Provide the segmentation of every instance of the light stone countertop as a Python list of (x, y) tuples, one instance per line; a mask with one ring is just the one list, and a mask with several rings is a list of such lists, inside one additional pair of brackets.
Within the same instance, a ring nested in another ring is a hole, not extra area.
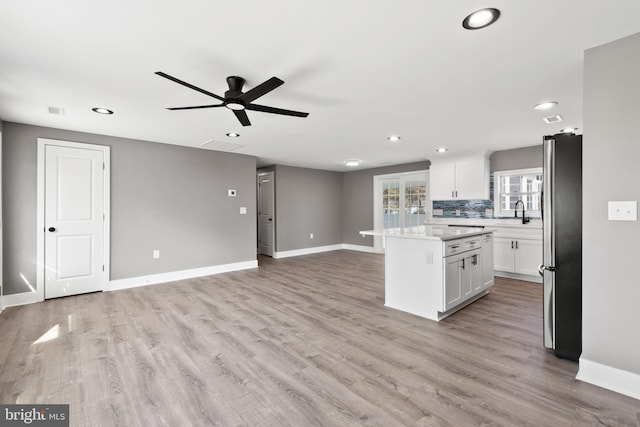
[(411, 227), (376, 230), (370, 230), (360, 231), (361, 236), (367, 235), (389, 237), (397, 237), (427, 240), (439, 240), (444, 241), (495, 232), (495, 229), (489, 228), (465, 227), (449, 227), (446, 225), (424, 225)]

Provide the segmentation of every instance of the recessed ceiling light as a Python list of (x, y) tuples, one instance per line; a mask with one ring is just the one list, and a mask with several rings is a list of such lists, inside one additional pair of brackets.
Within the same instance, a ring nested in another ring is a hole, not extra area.
[(574, 127), (568, 127), (570, 128), (565, 128), (561, 130), (560, 129), (560, 133), (573, 133), (579, 129)]
[(551, 116), (543, 118), (543, 121), (548, 124), (557, 123), (563, 121), (563, 118), (559, 115), (555, 115), (557, 116)]
[(348, 160), (344, 161), (345, 166), (351, 167), (355, 167), (360, 165), (361, 163), (361, 161), (356, 159), (350, 159), (352, 160)]
[(93, 111), (99, 114), (110, 115), (114, 113), (112, 110), (106, 109), (107, 108), (95, 107), (97, 108), (92, 108), (92, 112)]
[(448, 149), (444, 147), (440, 147), (435, 150), (439, 153), (443, 153), (447, 151), (448, 151)]
[(401, 138), (400, 136), (396, 135), (392, 135), (386, 138), (391, 142), (396, 142), (400, 140)]
[(556, 101), (546, 101), (535, 105), (534, 108), (534, 109), (539, 110), (545, 110), (550, 109), (554, 107), (558, 104)]
[(484, 28), (494, 23), (498, 19), (500, 15), (500, 10), (493, 8), (484, 8), (486, 9), (481, 9), (474, 12), (469, 15), (464, 19), (462, 24), (465, 29), (471, 30), (475, 30), (479, 29)]
[(226, 136), (230, 137), (235, 138), (240, 136), (241, 135), (234, 132), (228, 132), (230, 133), (226, 133)]

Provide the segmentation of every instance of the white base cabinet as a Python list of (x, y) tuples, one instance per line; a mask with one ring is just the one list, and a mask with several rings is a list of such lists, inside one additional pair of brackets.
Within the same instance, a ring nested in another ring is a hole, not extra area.
[(494, 269), (497, 275), (501, 273), (511, 273), (529, 277), (524, 277), (525, 280), (541, 281), (538, 271), (538, 267), (542, 262), (542, 240), (501, 237), (494, 237)]
[(451, 240), (426, 240), (389, 236), (385, 236), (385, 306), (397, 309), (436, 321), (443, 319), (488, 293), (487, 288), (493, 284), (493, 263), (483, 264), (483, 237), (491, 232), (479, 235)]

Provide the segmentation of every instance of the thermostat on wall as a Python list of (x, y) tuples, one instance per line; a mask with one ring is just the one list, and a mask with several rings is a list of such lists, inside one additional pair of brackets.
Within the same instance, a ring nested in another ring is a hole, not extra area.
[(228, 192), (228, 196), (231, 197), (235, 197), (236, 195), (236, 190), (234, 189), (229, 189)]

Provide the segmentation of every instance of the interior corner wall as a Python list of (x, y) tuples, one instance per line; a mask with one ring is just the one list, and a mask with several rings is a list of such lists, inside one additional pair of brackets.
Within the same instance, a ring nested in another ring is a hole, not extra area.
[(425, 170), (429, 168), (430, 162), (426, 161), (349, 172), (343, 173), (342, 192), (342, 204), (343, 208), (342, 223), (342, 242), (346, 244), (373, 247), (373, 236), (362, 237), (358, 231), (373, 229), (373, 184), (374, 176), (379, 175)]
[(636, 221), (608, 221), (608, 201), (638, 201), (640, 197), (640, 170), (637, 165), (640, 154), (637, 124), (640, 111), (640, 33), (585, 51), (584, 89), (583, 184), (583, 349), (580, 371), (585, 360), (636, 375), (636, 397), (640, 397), (640, 341), (637, 336), (640, 329), (640, 288), (638, 276), (638, 250), (636, 244), (640, 239), (640, 223)]
[[(279, 252), (342, 244), (342, 174), (337, 172), (277, 165), (275, 169), (276, 217), (276, 251)], [(314, 239), (310, 238), (310, 233), (314, 233)]]
[[(36, 208), (37, 138), (43, 138), (111, 146), (111, 280), (123, 279), (256, 260), (256, 158), (250, 156), (42, 127), (4, 122), (2, 195), (4, 199), (4, 277), (5, 295), (29, 291), (29, 285), (36, 287)], [(227, 189), (237, 189), (237, 197), (228, 197)], [(153, 250), (160, 250), (160, 259), (152, 259)], [(247, 215), (239, 215), (240, 207), (247, 207)]]

